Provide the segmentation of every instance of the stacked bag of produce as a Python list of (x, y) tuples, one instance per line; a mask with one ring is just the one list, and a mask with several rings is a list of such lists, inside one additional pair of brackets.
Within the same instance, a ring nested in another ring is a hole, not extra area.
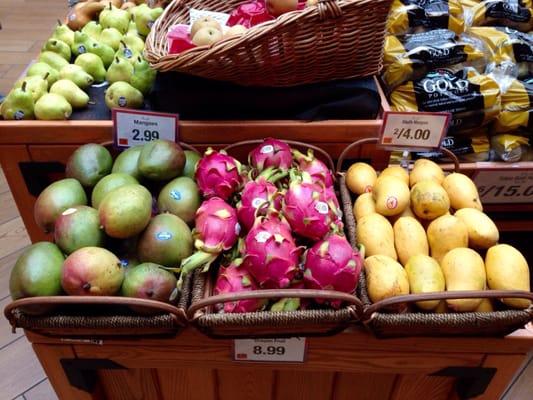
[(112, 1), (82, 1), (75, 5), (68, 15), (65, 24), (59, 23), (50, 39), (45, 42), (36, 63), (32, 64), (27, 71), (26, 76), (16, 83), (1, 105), (0, 113), (5, 120), (64, 120), (69, 118), (74, 110), (87, 108), (91, 103), (88, 91), (92, 85), (110, 85), (106, 90), (105, 103), (109, 109), (115, 107), (142, 108), (144, 103), (144, 97), (150, 92), (156, 75), (142, 55), (145, 45), (145, 38), (154, 22), (163, 12), (162, 8), (152, 8), (139, 1), (139, 6), (132, 2)]
[[(533, 35), (533, 8), (530, 0), (485, 0), (481, 1), (465, 0), (395, 0), (389, 17), (388, 30), (389, 34), (385, 42), (384, 70), (382, 78), (388, 90), (393, 110), (414, 112), (419, 111), (453, 113), (449, 136), (443, 144), (464, 161), (485, 161), (491, 159), (500, 159), (506, 161), (528, 160), (530, 156), (529, 139), (533, 131), (529, 118), (532, 107)], [(437, 160), (446, 159), (441, 152), (421, 155), (433, 157)], [(491, 152), (485, 148), (492, 143)]]

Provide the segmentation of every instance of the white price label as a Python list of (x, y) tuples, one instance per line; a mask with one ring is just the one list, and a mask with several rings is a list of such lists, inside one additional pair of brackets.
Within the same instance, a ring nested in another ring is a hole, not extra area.
[(304, 362), (306, 350), (306, 338), (294, 337), (293, 338), (269, 339), (238, 339), (234, 340), (234, 361), (240, 361), (278, 362)]
[[(474, 177), (482, 203), (487, 204), (525, 203), (533, 203), (533, 170), (529, 169), (519, 169), (515, 170), (509, 169), (496, 170), (492, 169), (490, 170), (479, 170)], [(482, 166), (482, 163), (477, 164)]]
[(446, 134), (450, 118), (450, 113), (403, 112), (385, 112), (383, 122), (380, 138), (380, 144), (385, 147), (393, 149), (400, 148), (407, 148), (415, 150), (432, 149), (439, 148), (442, 140)]
[(154, 140), (160, 139), (178, 142), (178, 116), (174, 114), (167, 114), (133, 110), (119, 109), (112, 109), (114, 143), (117, 148), (127, 148), (141, 145)]

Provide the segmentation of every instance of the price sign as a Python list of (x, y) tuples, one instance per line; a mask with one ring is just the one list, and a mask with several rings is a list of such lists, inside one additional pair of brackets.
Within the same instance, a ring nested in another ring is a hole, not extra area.
[(148, 142), (159, 139), (163, 139), (175, 142), (178, 142), (178, 116), (174, 114), (168, 114), (125, 109), (112, 109), (114, 145), (118, 148), (127, 148), (142, 145)]
[(414, 150), (434, 149), (439, 148), (442, 140), (445, 135), (450, 119), (450, 113), (410, 112), (385, 112), (380, 137), (380, 143), (384, 148), (395, 149), (402, 148)]
[[(481, 201), (486, 204), (524, 203), (533, 203), (533, 170), (529, 169), (520, 169), (493, 169), (479, 170), (473, 178), (477, 186)], [(483, 163), (478, 163), (479, 168), (483, 168)]]
[(234, 340), (234, 361), (240, 361), (276, 362), (304, 362), (306, 350), (306, 339), (298, 337), (283, 339), (240, 339)]

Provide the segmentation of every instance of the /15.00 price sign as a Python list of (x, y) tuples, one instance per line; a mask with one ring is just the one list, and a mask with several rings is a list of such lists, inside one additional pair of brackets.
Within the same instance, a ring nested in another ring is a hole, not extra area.
[(533, 202), (533, 170), (527, 169), (506, 169), (504, 170), (479, 170), (474, 177), (482, 203), (489, 204), (529, 203)]
[(234, 352), (233, 356), (235, 361), (251, 361), (274, 362), (304, 362), (306, 349), (306, 338), (294, 337), (293, 338), (267, 339), (238, 339), (234, 340)]
[(168, 114), (125, 109), (112, 109), (114, 143), (116, 147), (122, 149), (142, 145), (148, 142), (159, 139), (163, 139), (175, 142), (178, 142), (178, 116), (174, 114)]

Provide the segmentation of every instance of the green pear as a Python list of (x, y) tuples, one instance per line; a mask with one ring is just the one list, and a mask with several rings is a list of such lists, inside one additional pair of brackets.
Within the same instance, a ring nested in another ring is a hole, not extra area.
[(101, 59), (96, 54), (90, 53), (85, 53), (78, 56), (75, 61), (75, 65), (79, 66), (93, 78), (94, 82), (98, 83), (104, 81), (106, 72), (104, 65)]
[(111, 84), (120, 81), (129, 82), (134, 72), (134, 68), (132, 64), (123, 58), (115, 57), (115, 59), (111, 65), (108, 69), (106, 75), (106, 80)]
[(140, 52), (132, 48), (128, 47), (126, 43), (123, 40), (121, 43), (120, 49), (115, 53), (115, 57), (118, 57), (124, 59), (128, 61), (132, 64), (134, 64), (136, 59), (140, 56), (142, 56)]
[(54, 93), (63, 96), (70, 104), (74, 109), (87, 107), (89, 100), (89, 96), (74, 83), (70, 80), (65, 79), (61, 79), (54, 83), (50, 89), (50, 93)]
[(134, 15), (134, 20), (136, 24), (137, 29), (140, 34), (146, 37), (149, 33), (153, 24), (158, 17), (163, 13), (163, 9), (160, 7), (152, 9), (145, 4), (144, 3), (144, 8), (142, 4), (136, 8), (143, 7), (138, 11)]
[(14, 88), (21, 88), (24, 83), (26, 84), (26, 91), (30, 92), (35, 103), (42, 95), (47, 94), (48, 88), (48, 84), (46, 80), (42, 77), (35, 75), (33, 76), (28, 76), (20, 80), (15, 83)]
[(137, 89), (146, 96), (151, 90), (155, 80), (156, 76), (156, 71), (152, 69), (146, 60), (139, 56), (134, 64), (134, 71), (132, 77), (131, 75), (130, 84)]
[(123, 36), (118, 48), (119, 51), (125, 49), (124, 45), (125, 46), (136, 51), (140, 53), (142, 53), (145, 47), (145, 41), (136, 33), (132, 33), (128, 32), (127, 34)]
[(54, 38), (58, 39), (62, 41), (68, 45), (72, 45), (74, 41), (74, 31), (71, 30), (66, 24), (62, 24), (58, 19), (58, 25), (55, 29), (52, 35), (52, 38)]
[(105, 68), (107, 68), (112, 63), (114, 58), (115, 52), (110, 46), (96, 42), (94, 42), (91, 47), (87, 48), (89, 52), (95, 54), (101, 58)]
[(26, 90), (26, 84), (24, 81), (19, 89), (17, 88), (11, 91), (7, 97), (1, 105), (0, 110), (3, 118), (7, 120), (25, 120), (34, 118), (34, 103), (32, 93), (28, 90)]
[(89, 21), (81, 30), (81, 32), (86, 34), (90, 37), (96, 41), (100, 41), (100, 36), (102, 31), (102, 27), (95, 21)]
[[(138, 33), (136, 25), (134, 21), (132, 19), (129, 24), (127, 33), (133, 33), (138, 35)], [(130, 8), (129, 10), (131, 10)]]
[(83, 89), (87, 89), (94, 81), (93, 77), (89, 74), (81, 67), (78, 65), (73, 64), (69, 64), (61, 69), (59, 73), (60, 79), (66, 79), (70, 80), (76, 84), (79, 88)]
[(95, 43), (98, 44), (95, 40), (86, 33), (76, 31), (74, 35), (74, 42), (71, 48), (72, 53), (75, 57), (82, 54), (89, 52), (89, 49), (92, 48)]
[(38, 76), (43, 78), (47, 80), (48, 86), (48, 90), (52, 84), (56, 82), (59, 78), (59, 72), (48, 64), (43, 62), (36, 62), (30, 66), (27, 72), (27, 76)]
[(107, 28), (102, 31), (102, 32), (100, 36), (100, 42), (101, 44), (105, 44), (111, 47), (115, 52), (119, 49), (120, 41), (121, 41), (123, 36), (121, 32), (114, 28)]
[(44, 62), (50, 65), (50, 66), (58, 71), (64, 66), (69, 64), (69, 62), (63, 58), (63, 57), (56, 53), (51, 51), (45, 51), (40, 54), (38, 61)]
[(142, 93), (129, 84), (130, 83), (120, 81), (112, 84), (107, 90), (105, 94), (105, 101), (108, 108), (110, 109), (118, 107), (133, 108), (141, 108), (143, 104), (144, 99)]
[(52, 93), (47, 93), (40, 98), (35, 104), (34, 112), (37, 119), (42, 120), (64, 120), (69, 118), (72, 113), (72, 108), (68, 101), (62, 96), (58, 94)]
[(100, 25), (104, 28), (114, 28), (121, 32), (122, 34), (126, 33), (129, 27), (129, 24), (131, 17), (128, 11), (113, 7), (111, 3), (108, 8), (105, 9), (100, 13), (99, 18)]
[(58, 39), (52, 38), (46, 41), (42, 49), (44, 51), (51, 51), (56, 53), (63, 57), (65, 60), (70, 61), (71, 57), (71, 50), (69, 45)]

